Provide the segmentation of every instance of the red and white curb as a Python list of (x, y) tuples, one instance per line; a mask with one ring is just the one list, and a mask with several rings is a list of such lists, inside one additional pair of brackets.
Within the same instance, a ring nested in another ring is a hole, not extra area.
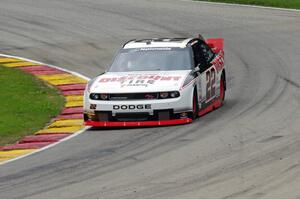
[(10, 67), (17, 68), (33, 75), (50, 85), (56, 87), (65, 98), (66, 100), (65, 107), (57, 117), (48, 125), (43, 129), (36, 132), (32, 135), (26, 136), (14, 144), (0, 147), (0, 165), (2, 165), (28, 156), (42, 151), (47, 149), (72, 138), (84, 132), (88, 127), (83, 127), (83, 116), (82, 112), (83, 102), (83, 97), (82, 97), (85, 86), (89, 78), (76, 72), (65, 69), (55, 66), (17, 56), (13, 56), (4, 54), (0, 54), (0, 64), (5, 67)]

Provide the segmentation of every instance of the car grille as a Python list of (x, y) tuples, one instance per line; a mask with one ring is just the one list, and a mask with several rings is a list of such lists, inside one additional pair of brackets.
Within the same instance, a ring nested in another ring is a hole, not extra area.
[(121, 121), (144, 121), (149, 120), (149, 116), (150, 117), (148, 113), (117, 113), (115, 117), (116, 120)]
[(109, 94), (109, 100), (119, 100), (117, 101), (124, 100), (138, 100), (145, 99), (147, 100), (158, 99), (158, 93), (121, 93), (119, 94)]

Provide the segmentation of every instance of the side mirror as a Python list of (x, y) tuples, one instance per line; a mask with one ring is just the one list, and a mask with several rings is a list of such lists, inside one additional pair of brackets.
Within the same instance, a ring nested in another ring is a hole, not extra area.
[(200, 66), (198, 65), (193, 69), (193, 73), (201, 72), (200, 71)]

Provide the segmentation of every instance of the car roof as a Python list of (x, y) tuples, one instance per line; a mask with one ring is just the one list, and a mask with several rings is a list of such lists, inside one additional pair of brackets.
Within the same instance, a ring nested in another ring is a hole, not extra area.
[(203, 40), (203, 37), (201, 36), (198, 38), (157, 38), (147, 39), (131, 40), (124, 44), (123, 47), (124, 49), (137, 48), (150, 48), (169, 47), (173, 47), (186, 48), (189, 43), (193, 43), (193, 41), (199, 40)]

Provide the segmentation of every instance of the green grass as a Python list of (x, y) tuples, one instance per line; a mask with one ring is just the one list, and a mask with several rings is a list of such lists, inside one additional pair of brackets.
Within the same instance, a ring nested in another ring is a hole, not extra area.
[(42, 81), (38, 80), (33, 76), (17, 69), (5, 68), (0, 65), (0, 146), (14, 142), (26, 135), (32, 134), (46, 125), (50, 121), (52, 117), (56, 116), (64, 105), (64, 99), (55, 88), (51, 88), (43, 83)]
[(199, 1), (203, 1), (218, 2), (230, 3), (245, 4), (252, 5), (269, 6), (274, 7), (289, 8), (300, 9), (300, 0), (197, 0)]

